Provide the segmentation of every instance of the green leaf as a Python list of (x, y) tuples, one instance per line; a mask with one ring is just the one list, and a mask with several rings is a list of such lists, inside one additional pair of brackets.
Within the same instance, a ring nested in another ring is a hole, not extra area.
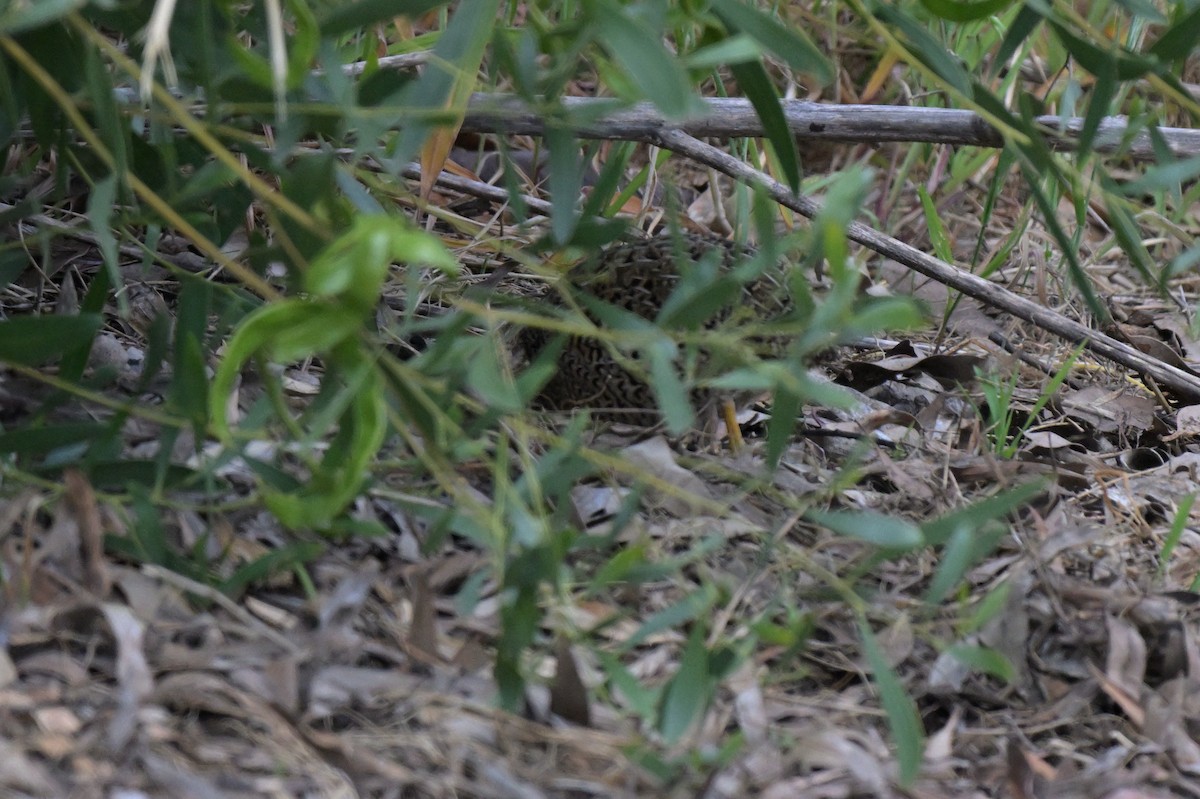
[(1158, 573), (1160, 578), (1165, 576), (1174, 550), (1181, 538), (1183, 531), (1187, 526), (1191, 510), (1197, 498), (1197, 494), (1187, 494), (1180, 499), (1169, 530), (1161, 547)]
[(1012, 4), (1013, 0), (979, 0), (975, 2), (958, 2), (954, 0), (921, 0), (921, 4), (932, 13), (940, 18), (954, 22), (962, 23), (980, 20), (992, 15), (999, 13)]
[(975, 604), (971, 611), (970, 615), (962, 619), (959, 624), (959, 628), (962, 634), (969, 634), (977, 631), (1005, 610), (1012, 591), (1012, 581), (1006, 580), (997, 585)]
[(446, 4), (446, 0), (359, 0), (355, 2), (345, 2), (333, 4), (329, 12), (319, 17), (319, 26), (323, 35), (328, 39), (398, 17), (417, 18), (436, 8)]
[(902, 519), (873, 512), (854, 511), (834, 512), (809, 510), (804, 517), (839, 534), (883, 548), (902, 551), (917, 549), (926, 544), (926, 538), (919, 527)]
[(971, 82), (958, 60), (919, 23), (898, 7), (876, 2), (873, 9), (878, 18), (901, 33), (908, 43), (908, 52), (926, 65), (961, 94), (968, 97), (972, 96)]
[(1042, 16), (1036, 4), (1027, 4), (1022, 6), (1010, 24), (992, 62), (989, 74), (994, 76), (1009, 63), (1013, 55), (1020, 46), (1035, 30), (1042, 20)]
[(771, 415), (767, 427), (767, 440), (766, 461), (769, 469), (774, 469), (791, 442), (802, 407), (803, 399), (800, 394), (780, 387), (772, 397)]
[[(380, 379), (373, 363), (363, 359), (357, 364), (360, 380), (352, 382), (353, 402), (341, 419), (337, 435), (306, 486), (297, 492), (277, 492), (264, 490), (264, 502), (281, 523), (293, 529), (307, 528), (318, 530), (327, 529), (333, 521), (357, 496), (369, 475), (369, 468), (385, 439), (387, 428), (387, 410)], [(363, 357), (354, 350), (341, 354), (337, 359), (342, 363)]]
[(693, 625), (677, 671), (665, 687), (659, 718), (659, 730), (668, 744), (676, 743), (696, 722), (708, 707), (713, 689), (713, 681), (709, 672), (709, 654), (705, 645), (705, 625), (697, 623)]
[(112, 77), (95, 48), (87, 47), (82, 55), (86, 71), (86, 89), (98, 130), (113, 159), (112, 176), (124, 176), (129, 168), (128, 158), (130, 126), (117, 110)]
[[(1159, 266), (1145, 246), (1141, 229), (1137, 221), (1130, 212), (1128, 206), (1110, 193), (1105, 195), (1105, 206), (1108, 213), (1113, 234), (1132, 263), (1142, 275), (1144, 279), (1153, 280)], [(1117, 187), (1108, 179), (1103, 179), (1101, 183), (1107, 185), (1111, 192), (1115, 193)]]
[(42, 427), (25, 426), (0, 434), (0, 453), (14, 453), (20, 455), (34, 455), (47, 453), (67, 445), (87, 442), (111, 432), (109, 425), (105, 424), (85, 422), (75, 422)]
[[(105, 268), (109, 274), (109, 280), (112, 285), (121, 285), (120, 266), (118, 260), (118, 248), (111, 224), (118, 185), (116, 175), (110, 175), (96, 182), (88, 199), (88, 221), (96, 240)], [(128, 304), (123, 291), (117, 300), (124, 306)]]
[(939, 518), (921, 525), (921, 530), (925, 540), (932, 546), (937, 546), (947, 543), (960, 527), (977, 530), (990, 521), (999, 520), (1044, 491), (1044, 484), (1040, 481), (1033, 481), (1000, 493), (992, 497), (976, 502), (965, 508), (951, 512)]
[(710, 611), (716, 599), (716, 587), (710, 583), (703, 586), (689, 594), (675, 604), (655, 613), (645, 620), (636, 632), (622, 643), (620, 650), (626, 652), (631, 651), (643, 641), (656, 633), (679, 626), (702, 616)]
[(1129, 51), (1111, 42), (1109, 47), (1103, 48), (1077, 36), (1064, 25), (1053, 19), (1047, 19), (1063, 46), (1080, 65), (1093, 75), (1110, 74), (1115, 66), (1115, 75), (1118, 80), (1123, 82), (1137, 79), (1154, 70), (1154, 65), (1150, 60)]
[(174, 373), (172, 379), (172, 396), (179, 411), (187, 416), (194, 426), (197, 433), (201, 433), (206, 427), (208, 419), (208, 406), (209, 386), (207, 374), (208, 367), (201, 344), (190, 331), (181, 331), (175, 351)]
[(939, 215), (935, 204), (927, 189), (924, 185), (919, 185), (918, 192), (926, 218), (927, 228), (935, 253), (941, 260), (953, 263), (955, 260), (949, 235)]
[(1181, 184), (1193, 182), (1200, 174), (1200, 156), (1194, 156), (1190, 158), (1151, 165), (1140, 177), (1119, 186), (1114, 182), (1105, 186), (1106, 191), (1113, 191), (1119, 189), (1124, 196), (1135, 198), (1144, 194), (1162, 191), (1178, 191)]
[(874, 675), (874, 682), (879, 692), (896, 748), (901, 786), (910, 787), (919, 772), (924, 749), (925, 732), (913, 700), (906, 694), (901, 683), (890, 666), (866, 619), (859, 617), (859, 625), (865, 658)]
[(597, 0), (591, 8), (597, 27), (597, 39), (622, 68), (627, 76), (645, 97), (656, 105), (668, 119), (680, 119), (703, 114), (704, 107), (695, 94), (688, 77), (679, 60), (668, 53), (663, 45), (661, 32), (653, 30), (642, 18), (635, 17), (620, 5), (610, 0)]
[(662, 689), (645, 685), (626, 668), (613, 654), (598, 649), (595, 653), (599, 660), (600, 667), (607, 676), (612, 688), (619, 693), (626, 704), (642, 719), (651, 720), (655, 717), (662, 695)]
[(308, 3), (303, 0), (292, 0), (287, 4), (293, 15), (292, 28), (287, 36), (288, 64), (286, 83), (288, 88), (297, 88), (311, 72), (320, 45), (321, 31)]
[(762, 124), (766, 138), (773, 147), (785, 180), (792, 191), (797, 193), (800, 183), (800, 170), (795, 138), (791, 132), (775, 89), (761, 63), (754, 62), (730, 64), (730, 69), (743, 92), (751, 102)]
[(1185, 16), (1178, 20), (1159, 37), (1147, 52), (1165, 62), (1171, 62), (1185, 58), (1195, 51), (1197, 47), (1197, 32), (1200, 28), (1200, 6), (1196, 6)]
[(682, 434), (692, 426), (695, 420), (695, 415), (690, 402), (687, 389), (679, 375), (675, 361), (676, 349), (674, 344), (668, 340), (660, 340), (642, 350), (649, 362), (650, 385), (669, 431), (674, 435)]
[(143, 460), (114, 460), (112, 461), (97, 461), (89, 465), (88, 471), (90, 479), (98, 490), (110, 490), (127, 489), (137, 486), (148, 488), (160, 483), (165, 489), (175, 489), (194, 480), (197, 476), (197, 472), (184, 466), (172, 464), (162, 471), (155, 462)]
[(744, 33), (737, 33), (722, 40), (695, 50), (684, 56), (684, 64), (691, 70), (707, 70), (727, 65), (758, 61), (761, 56), (762, 49), (754, 38)]
[(382, 286), (394, 263), (436, 266), (452, 276), (457, 274), (458, 264), (434, 235), (413, 228), (399, 217), (378, 214), (358, 217), (353, 227), (322, 251), (305, 275), (305, 288), (315, 296), (337, 298), (364, 317), (372, 312), (378, 300)]
[(957, 644), (952, 646), (947, 650), (954, 658), (976, 670), (1002, 680), (1007, 683), (1012, 683), (1016, 675), (1016, 670), (1010, 661), (1001, 653), (991, 648), (962, 644)]
[(7, 7), (0, 15), (0, 35), (9, 36), (54, 22), (87, 5), (87, 0), (36, 0), (36, 2), (24, 2), (6, 3)]
[(996, 98), (984, 90), (975, 93), (975, 99), (983, 108), (1006, 124), (1016, 128), (1028, 138), (1028, 144), (1011, 143), (1012, 150), (1020, 155), (1019, 163), (1031, 196), (1043, 217), (1043, 223), (1060, 247), (1073, 283), (1084, 299), (1090, 311), (1100, 320), (1111, 318), (1107, 308), (1097, 297), (1095, 289), (1083, 268), (1079, 258), (1079, 247), (1066, 232), (1058, 218), (1057, 205), (1043, 188), (1043, 184), (1056, 189), (1058, 184), (1067, 182), (1062, 169), (1049, 149), (1042, 134), (1032, 122), (1034, 110), (1027, 98), (1022, 98), (1021, 117), (1015, 116)]
[(1111, 61), (1106, 63), (1104, 69), (1095, 74), (1095, 80), (1090, 96), (1084, 122), (1077, 140), (1077, 162), (1082, 163), (1090, 152), (1101, 123), (1111, 114), (1111, 106), (1118, 91), (1115, 66)]
[(832, 82), (834, 78), (833, 66), (820, 49), (797, 27), (784, 25), (777, 19), (752, 6), (733, 0), (714, 0), (713, 10), (731, 31), (748, 34), (795, 70), (814, 76), (822, 86)]
[(457, 5), (433, 49), (433, 58), (426, 64), (422, 73), (402, 94), (402, 103), (409, 116), (393, 148), (393, 158), (406, 162), (427, 140), (430, 130), (438, 122), (423, 118), (421, 112), (441, 113), (442, 124), (452, 124), (475, 84), (478, 68), (497, 21), (498, 0), (461, 0)]
[(325, 547), (321, 542), (296, 542), (281, 546), (240, 567), (228, 578), (220, 584), (219, 589), (226, 595), (236, 598), (250, 585), (264, 580), (273, 575), (296, 568), (311, 561), (324, 551)]
[(171, 398), (175, 407), (193, 423), (198, 439), (202, 439), (208, 423), (209, 378), (204, 342), (208, 327), (212, 303), (212, 286), (206, 281), (198, 279), (187, 279), (182, 281), (175, 322), (175, 338), (173, 344), (173, 373), (171, 377)]
[(580, 156), (579, 141), (572, 133), (556, 125), (549, 125), (545, 131), (545, 141), (549, 154), (549, 189), (552, 202), (551, 221), (555, 242), (561, 246), (571, 240), (579, 219), (577, 203), (583, 178), (584, 166)]
[(505, 413), (514, 413), (524, 409), (524, 404), (511, 375), (502, 371), (494, 337), (488, 336), (480, 339), (467, 365), (467, 384), (478, 397), (491, 409)]
[(941, 554), (936, 571), (926, 592), (925, 601), (931, 605), (940, 602), (954, 590), (965, 578), (968, 571), (990, 554), (1008, 532), (1008, 526), (998, 523), (989, 523), (976, 528), (968, 525), (960, 526), (952, 533)]
[(34, 317), (26, 316), (0, 321), (0, 361), (28, 366), (38, 366), (71, 351), (89, 345), (100, 328), (103, 320), (99, 314), (79, 314), (74, 316), (51, 315)]

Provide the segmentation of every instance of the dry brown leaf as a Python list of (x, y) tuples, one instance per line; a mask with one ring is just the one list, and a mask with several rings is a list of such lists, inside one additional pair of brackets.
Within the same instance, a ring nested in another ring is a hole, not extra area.
[(104, 532), (99, 509), (94, 491), (90, 483), (80, 470), (72, 468), (65, 471), (63, 476), (66, 502), (74, 514), (79, 528), (79, 545), (85, 586), (100, 599), (106, 597), (111, 589), (111, 582), (104, 553)]
[(116, 752), (124, 748), (136, 733), (138, 712), (154, 690), (154, 679), (143, 649), (145, 626), (126, 606), (113, 603), (106, 603), (100, 607), (117, 643), (116, 679), (117, 683), (117, 709), (110, 721), (107, 732), (107, 741), (111, 751)]
[(414, 568), (407, 571), (412, 605), (412, 616), (406, 641), (408, 653), (428, 663), (441, 661), (436, 621), (437, 615), (433, 594), (429, 587), (424, 568)]
[(684, 517), (692, 515), (697, 507), (697, 503), (689, 500), (689, 496), (705, 500), (711, 499), (713, 494), (708, 484), (692, 472), (682, 467), (676, 462), (673, 450), (663, 437), (658, 436), (628, 447), (622, 452), (621, 457), (633, 467), (642, 470), (679, 489), (678, 493), (669, 494), (664, 491), (647, 491), (645, 502), (652, 507), (659, 507), (675, 516)]
[(1128, 695), (1135, 696), (1141, 689), (1145, 676), (1147, 646), (1138, 629), (1123, 619), (1109, 614), (1106, 618), (1106, 626), (1108, 634), (1108, 649), (1105, 670), (1106, 677), (1118, 686)]
[(583, 726), (590, 726), (591, 720), (589, 695), (580, 674), (570, 642), (560, 635), (555, 642), (555, 672), (550, 687), (550, 711), (568, 721)]
[(1137, 696), (1129, 693), (1122, 685), (1110, 679), (1089, 662), (1088, 668), (1092, 675), (1098, 682), (1102, 691), (1114, 702), (1118, 705), (1128, 718), (1140, 729), (1145, 725), (1145, 710), (1140, 704)]

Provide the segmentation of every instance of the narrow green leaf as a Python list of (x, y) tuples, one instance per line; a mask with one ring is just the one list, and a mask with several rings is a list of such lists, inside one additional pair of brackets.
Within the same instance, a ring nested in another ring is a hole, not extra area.
[(237, 598), (252, 584), (263, 581), (273, 575), (294, 569), (311, 561), (324, 551), (325, 544), (310, 541), (285, 544), (242, 566), (220, 584), (219, 590), (228, 596)]
[(1094, 288), (1079, 259), (1079, 247), (1066, 232), (1059, 221), (1057, 205), (1043, 188), (1043, 183), (1052, 187), (1068, 181), (1054, 155), (1049, 149), (1042, 134), (1033, 123), (1034, 109), (1028, 98), (1022, 98), (1021, 116), (1017, 117), (995, 97), (984, 91), (975, 92), (975, 99), (982, 107), (1005, 123), (1022, 132), (1029, 139), (1027, 144), (1012, 143), (1014, 150), (1020, 157), (1018, 162), (1030, 193), (1042, 217), (1044, 224), (1060, 247), (1073, 283), (1084, 299), (1089, 309), (1098, 319), (1105, 320), (1111, 318), (1107, 308), (1099, 299)]
[(1005, 580), (987, 593), (971, 610), (971, 614), (960, 622), (960, 630), (962, 634), (969, 634), (977, 631), (1005, 610), (1013, 585), (1011, 581)]
[(962, 23), (980, 20), (992, 15), (999, 13), (1012, 4), (1013, 0), (979, 0), (975, 2), (959, 2), (955, 0), (921, 0), (921, 4), (933, 14), (943, 19), (958, 23)]
[(1002, 492), (994, 496), (974, 503), (965, 508), (948, 513), (938, 519), (924, 523), (921, 527), (922, 534), (929, 545), (938, 546), (946, 543), (959, 527), (978, 529), (988, 522), (1001, 519), (1044, 491), (1044, 484), (1040, 481), (1033, 481)]
[(630, 651), (652, 635), (667, 629), (671, 629), (698, 618), (709, 612), (716, 599), (716, 587), (711, 584), (705, 584), (673, 605), (655, 613), (645, 620), (636, 632), (622, 643), (620, 650), (626, 652)]
[(919, 185), (918, 192), (924, 212), (931, 242), (938, 258), (953, 264), (955, 260), (949, 235), (937, 211), (936, 206), (925, 185)]
[(1106, 191), (1119, 189), (1124, 196), (1135, 198), (1145, 194), (1163, 191), (1178, 191), (1182, 183), (1190, 183), (1200, 176), (1200, 156), (1194, 156), (1190, 158), (1151, 165), (1139, 178), (1117, 186), (1115, 182), (1105, 187)]
[(87, 0), (37, 0), (37, 2), (19, 2), (8, 4), (6, 9), (0, 15), (0, 35), (10, 36), (51, 23), (64, 17), (70, 13), (87, 5)]
[(30, 366), (38, 366), (63, 354), (89, 345), (102, 324), (102, 317), (98, 314), (79, 314), (74, 316), (51, 315), (38, 317), (26, 316), (0, 321), (0, 361)]
[(128, 489), (136, 485), (147, 489), (159, 483), (164, 489), (176, 489), (195, 480), (197, 472), (182, 465), (171, 464), (164, 470), (151, 460), (98, 460), (88, 466), (89, 477), (97, 489), (102, 490)]
[(1081, 164), (1089, 155), (1100, 125), (1111, 113), (1111, 106), (1117, 94), (1119, 87), (1116, 77), (1116, 70), (1113, 62), (1107, 62), (1104, 69), (1095, 74), (1095, 81), (1091, 91), (1084, 121), (1077, 140), (1076, 160)]
[(668, 119), (681, 119), (702, 114), (704, 110), (679, 60), (669, 54), (663, 44), (661, 32), (653, 30), (643, 19), (635, 17), (620, 5), (610, 0), (599, 0), (592, 5), (599, 41), (642, 94), (657, 106)]
[(66, 445), (89, 441), (111, 432), (108, 424), (76, 422), (42, 427), (24, 426), (0, 434), (0, 453), (14, 453), (20, 455), (37, 455), (47, 453)]
[[(476, 73), (497, 21), (499, 0), (462, 0), (456, 6), (445, 29), (433, 49), (434, 58), (427, 63), (419, 78), (403, 93), (402, 102), (407, 111), (448, 112), (449, 124), (457, 119), (457, 114), (475, 85)], [(401, 130), (393, 149), (393, 158), (406, 162), (425, 142), (434, 123), (421, 120), (419, 114), (414, 114)]]
[(964, 581), (968, 571), (989, 555), (1008, 532), (1008, 526), (1000, 523), (990, 523), (977, 528), (966, 525), (961, 526), (954, 530), (940, 555), (937, 568), (926, 592), (925, 601), (932, 605), (940, 602)]
[(324, 37), (334, 37), (399, 17), (417, 18), (436, 8), (446, 4), (446, 0), (357, 0), (357, 2), (347, 2), (332, 4), (328, 12), (319, 18), (319, 26)]
[(599, 659), (600, 667), (607, 676), (610, 683), (632, 710), (643, 719), (650, 720), (654, 718), (662, 696), (662, 689), (644, 684), (627, 669), (618, 658), (608, 652), (598, 649), (595, 653)]
[(336, 355), (337, 362), (348, 365), (353, 376), (349, 382), (349, 392), (354, 400), (343, 415), (335, 438), (305, 487), (301, 491), (280, 493), (264, 490), (264, 502), (281, 523), (293, 529), (327, 530), (336, 518), (356, 497), (369, 476), (369, 469), (385, 438), (387, 429), (387, 411), (380, 378), (374, 364), (361, 355), (357, 349), (349, 349)]
[[(88, 221), (97, 243), (105, 268), (108, 272), (111, 285), (121, 286), (121, 280), (117, 244), (111, 223), (116, 199), (117, 187), (117, 179), (115, 175), (109, 175), (96, 182), (88, 199)], [(128, 304), (122, 291), (120, 301)]]
[(435, 266), (452, 275), (457, 274), (458, 264), (435, 236), (412, 227), (399, 217), (383, 214), (359, 216), (351, 228), (321, 251), (305, 275), (305, 288), (314, 296), (337, 298), (350, 310), (365, 318), (376, 306), (382, 286), (394, 263)]
[(994, 77), (1001, 69), (1006, 67), (1017, 50), (1026, 39), (1033, 34), (1042, 20), (1038, 5), (1030, 3), (1022, 6), (1010, 24), (992, 62), (989, 74)]
[(288, 65), (286, 81), (288, 88), (297, 88), (311, 72), (319, 49), (322, 32), (312, 11), (305, 0), (291, 0), (288, 5), (293, 15), (292, 28), (288, 36)]
[(799, 28), (782, 24), (778, 19), (761, 11), (753, 6), (734, 0), (714, 0), (713, 10), (732, 33), (742, 32), (749, 35), (794, 69), (812, 75), (822, 86), (831, 83), (834, 78), (833, 66), (820, 49)]
[(737, 33), (722, 40), (695, 50), (684, 56), (684, 64), (691, 70), (708, 70), (723, 66), (758, 61), (761, 56), (762, 49), (754, 38), (744, 33)]
[(627, 201), (644, 187), (649, 171), (649, 165), (644, 166), (622, 190), (621, 185), (627, 175), (631, 157), (634, 151), (632, 142), (616, 143), (608, 153), (587, 197), (585, 198), (581, 214), (583, 218), (603, 216), (611, 217), (617, 214)]
[(805, 514), (805, 518), (826, 527), (836, 533), (883, 548), (902, 551), (917, 549), (926, 544), (926, 538), (917, 526), (902, 519), (878, 513), (855, 511), (833, 512), (810, 510)]
[(183, 331), (175, 349), (175, 360), (172, 381), (172, 396), (179, 411), (187, 416), (192, 423), (197, 433), (201, 433), (206, 429), (208, 418), (208, 398), (209, 386), (207, 374), (207, 363), (201, 344), (190, 331)]
[(1180, 499), (1170, 528), (1161, 548), (1158, 572), (1160, 577), (1165, 576), (1171, 558), (1175, 548), (1180, 540), (1183, 532), (1187, 525), (1191, 510), (1197, 498), (1197, 494), (1188, 494)]
[(1047, 19), (1062, 45), (1081, 66), (1093, 75), (1109, 73), (1114, 67), (1117, 80), (1124, 82), (1137, 79), (1154, 70), (1153, 62), (1118, 45), (1114, 42), (1108, 42), (1109, 47), (1102, 48), (1076, 35), (1063, 24), (1053, 19)]
[(925, 732), (913, 700), (907, 695), (900, 681), (890, 666), (866, 619), (859, 617), (859, 624), (865, 658), (874, 675), (874, 682), (879, 692), (896, 748), (901, 786), (910, 786), (919, 772), (924, 750)]
[(676, 349), (673, 343), (668, 340), (660, 340), (653, 345), (643, 349), (648, 361), (651, 381), (650, 385), (669, 431), (676, 436), (691, 428), (695, 420), (695, 415), (688, 396), (688, 392), (678, 373), (675, 361)]
[(548, 180), (552, 205), (551, 218), (552, 229), (556, 243), (562, 246), (571, 240), (579, 219), (577, 199), (580, 195), (584, 168), (581, 158), (578, 139), (568, 131), (552, 124), (545, 130), (545, 140), (549, 155), (549, 175)]
[[(1132, 263), (1147, 281), (1161, 280), (1163, 275), (1157, 274), (1159, 265), (1150, 254), (1144, 243), (1141, 228), (1125, 204), (1117, 197), (1106, 195), (1105, 204), (1113, 234)], [(1107, 177), (1100, 182), (1115, 194), (1117, 186)]]
[(951, 53), (926, 30), (924, 26), (897, 6), (875, 3), (874, 12), (879, 19), (899, 31), (908, 42), (908, 52), (914, 57), (920, 60), (956, 90), (969, 98), (973, 94), (970, 80), (960, 64)]
[(762, 124), (766, 138), (773, 147), (785, 180), (792, 191), (798, 192), (800, 183), (800, 168), (795, 139), (790, 130), (777, 94), (765, 70), (759, 61), (731, 64), (730, 69), (743, 92), (751, 102)]
[(676, 743), (697, 721), (708, 707), (712, 691), (712, 681), (709, 674), (709, 658), (705, 643), (705, 625), (694, 624), (690, 633), (676, 673), (669, 681), (664, 690), (659, 718), (659, 730), (668, 744)]
[(1185, 58), (1194, 52), (1197, 47), (1197, 32), (1200, 28), (1200, 6), (1195, 6), (1184, 16), (1173, 23), (1155, 42), (1147, 52), (1165, 62), (1172, 62)]
[(772, 400), (771, 414), (767, 427), (767, 449), (765, 455), (768, 468), (775, 469), (791, 442), (802, 407), (803, 401), (801, 395), (780, 387), (774, 394)]
[(511, 375), (504, 372), (501, 368), (494, 338), (489, 336), (480, 339), (477, 346), (473, 348), (474, 354), (468, 361), (467, 372), (467, 383), (474, 393), (491, 409), (505, 413), (513, 413), (524, 409), (524, 404)]
[(954, 658), (976, 670), (1004, 681), (1009, 684), (1015, 679), (1016, 671), (1012, 663), (1001, 653), (991, 648), (962, 644), (957, 644), (952, 646), (947, 650)]
[(122, 176), (129, 170), (128, 153), (128, 141), (130, 137), (130, 126), (117, 110), (112, 77), (95, 48), (87, 46), (82, 53), (86, 71), (86, 89), (98, 130), (113, 159), (112, 174)]

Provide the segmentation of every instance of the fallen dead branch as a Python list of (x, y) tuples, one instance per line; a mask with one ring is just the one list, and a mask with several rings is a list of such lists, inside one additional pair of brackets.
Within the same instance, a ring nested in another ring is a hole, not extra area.
[[(999, 132), (978, 115), (966, 110), (876, 105), (844, 105), (791, 100), (782, 102), (784, 114), (792, 134), (799, 139), (850, 142), (922, 142), (967, 146), (1002, 147), (1005, 141)], [(645, 102), (607, 114), (591, 123), (573, 129), (582, 138), (631, 140), (653, 142), (661, 131), (669, 128), (699, 138), (763, 137), (762, 125), (749, 101), (741, 98), (711, 98), (703, 100), (710, 112), (702, 118), (683, 121), (666, 119), (652, 104)], [(461, 128), (463, 132), (541, 135), (546, 128), (542, 114), (519, 99), (508, 95), (476, 94), (471, 99)], [(1049, 115), (1035, 118), (1053, 148), (1073, 150), (1084, 119)], [(1156, 131), (1177, 158), (1200, 155), (1200, 130), (1162, 127)], [(1107, 154), (1118, 150), (1127, 134), (1128, 122), (1120, 116), (1103, 119), (1091, 149)], [(1134, 135), (1123, 153), (1140, 160), (1158, 159), (1149, 134), (1143, 130)], [(561, 101), (567, 111), (595, 111), (615, 101), (604, 98), (565, 97)]]

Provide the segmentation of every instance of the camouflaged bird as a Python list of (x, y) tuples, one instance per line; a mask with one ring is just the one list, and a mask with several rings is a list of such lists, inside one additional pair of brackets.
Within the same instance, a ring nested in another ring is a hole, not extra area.
[[(717, 237), (685, 234), (660, 236), (613, 245), (570, 270), (565, 288), (582, 308), (589, 308), (587, 296), (650, 321), (666, 322), (669, 328), (678, 329), (671, 321), (698, 309), (685, 309), (677, 303), (665, 320), (659, 316), (693, 271), (715, 267), (717, 274), (709, 276), (724, 288), (698, 294), (698, 301), (710, 305), (701, 327), (709, 331), (736, 322), (767, 322), (785, 315), (792, 307), (781, 272), (773, 266), (742, 282), (734, 271), (754, 256), (755, 250)], [(552, 410), (589, 409), (602, 418), (649, 426), (661, 420), (654, 391), (637, 372), (647, 363), (637, 350), (614, 356), (612, 345), (593, 337), (571, 336), (557, 359), (557, 371), (540, 392), (539, 404)], [(715, 421), (719, 401), (746, 399), (700, 388), (692, 392), (692, 401), (702, 418)], [(528, 327), (519, 336), (519, 348), (531, 362), (553, 338), (553, 333)], [(695, 376), (707, 379), (736, 363), (723, 363), (714, 353), (701, 350)], [(751, 340), (756, 352), (766, 357), (778, 355), (787, 342), (779, 337), (764, 336)], [(564, 302), (560, 288), (547, 288), (537, 299), (557, 304)], [(587, 312), (593, 322), (599, 322), (593, 311)]]

